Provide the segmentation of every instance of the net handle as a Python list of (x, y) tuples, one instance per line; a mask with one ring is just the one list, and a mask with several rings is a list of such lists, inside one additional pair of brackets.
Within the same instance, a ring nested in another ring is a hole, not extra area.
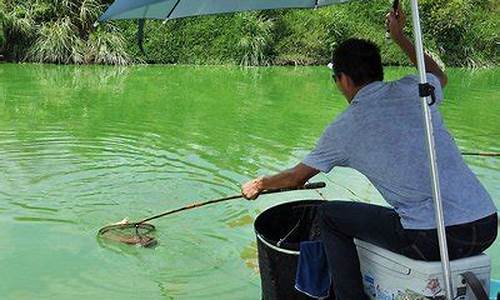
[[(176, 213), (182, 211), (200, 207), (203, 206), (220, 202), (226, 201), (243, 198), (243, 194), (235, 195), (213, 200), (202, 202), (195, 203), (179, 208), (161, 213), (162, 214), (155, 215), (141, 220), (136, 223), (136, 225), (140, 224), (162, 217)], [(273, 189), (266, 190), (260, 193), (260, 195), (278, 193), (299, 190), (309, 190), (314, 189), (323, 188), (327, 185), (323, 182), (316, 182), (314, 183), (309, 183), (302, 186)]]
[(462, 155), (467, 156), (477, 156), (494, 157), (500, 157), (500, 152), (461, 152)]

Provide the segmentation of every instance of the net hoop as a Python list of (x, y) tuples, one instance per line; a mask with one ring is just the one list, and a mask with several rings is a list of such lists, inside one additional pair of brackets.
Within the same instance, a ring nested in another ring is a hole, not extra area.
[(151, 224), (147, 223), (126, 223), (124, 224), (114, 224), (105, 226), (100, 229), (99, 228), (98, 234), (99, 236), (103, 236), (106, 232), (108, 232), (112, 230), (120, 230), (134, 228), (145, 230), (143, 234), (148, 234), (154, 231), (155, 231), (155, 226)]
[[(156, 230), (153, 225), (146, 223), (126, 223), (124, 224), (115, 224), (109, 225), (99, 229), (98, 233), (98, 237), (103, 239), (127, 244), (132, 245), (136, 245), (148, 248), (153, 247), (158, 244), (154, 237), (149, 234)], [(135, 230), (135, 232), (127, 235), (128, 234), (122, 235), (118, 233), (121, 231), (125, 231), (130, 229)]]

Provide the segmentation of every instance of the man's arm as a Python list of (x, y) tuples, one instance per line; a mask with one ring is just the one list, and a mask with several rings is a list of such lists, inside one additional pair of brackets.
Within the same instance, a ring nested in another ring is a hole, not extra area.
[[(405, 36), (403, 31), (405, 24), (405, 14), (399, 7), (397, 12), (392, 11), (387, 15), (387, 19), (390, 33), (393, 40), (406, 54), (414, 65), (417, 65), (415, 48), (411, 41)], [(446, 75), (441, 69), (437, 63), (428, 55), (424, 53), (424, 59), (425, 63), (426, 71), (433, 74), (440, 80), (441, 86), (443, 89), (446, 85), (448, 80)]]
[(319, 171), (302, 163), (299, 163), (294, 167), (272, 176), (260, 177), (246, 183), (241, 188), (242, 195), (247, 199), (256, 199), (262, 191), (272, 189), (290, 187), (296, 187), (304, 185), (309, 179), (319, 173)]

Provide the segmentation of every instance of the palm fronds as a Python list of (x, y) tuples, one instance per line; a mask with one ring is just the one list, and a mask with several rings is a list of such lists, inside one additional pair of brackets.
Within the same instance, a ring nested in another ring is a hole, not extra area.
[(76, 29), (73, 25), (68, 17), (65, 17), (56, 21), (43, 24), (38, 32), (38, 36), (32, 47), (29, 49), (26, 60), (42, 63), (48, 63), (67, 64), (71, 63), (78, 64), (83, 63), (84, 43), (76, 33)]
[(12, 59), (21, 60), (24, 56), (29, 47), (30, 43), (33, 39), (35, 35), (35, 21), (33, 17), (33, 11), (31, 8), (27, 7), (22, 4), (13, 8), (9, 9), (9, 6), (2, 2), (3, 19), (2, 22), (3, 32), (5, 41), (4, 44), (4, 50)]
[(80, 5), (78, 9), (78, 17), (77, 19), (80, 24), (81, 28), (87, 31), (91, 31), (92, 24), (97, 20), (100, 14), (104, 8), (100, 0), (82, 0)]
[(265, 65), (269, 63), (266, 53), (269, 49), (273, 38), (272, 32), (273, 24), (272, 20), (263, 18), (256, 13), (243, 13), (238, 15), (240, 16), (242, 25), (241, 30), (241, 35), (238, 44), (240, 55), (240, 65), (247, 66), (254, 66)]
[(5, 21), (4, 11), (3, 2), (0, 2), (0, 55), (2, 52), (3, 46), (5, 42), (5, 35), (3, 30), (4, 26), (4, 19)]
[(130, 59), (126, 49), (126, 42), (122, 35), (117, 33), (116, 29), (112, 27), (115, 30), (110, 30), (111, 25), (107, 25), (109, 30), (101, 29), (101, 28), (91, 33), (86, 44), (86, 48), (85, 61), (100, 64), (104, 64), (125, 65), (129, 63)]
[(4, 4), (5, 17), (2, 23), (5, 36), (6, 52), (10, 53), (12, 59), (42, 63), (73, 64), (89, 63), (108, 64), (128, 64), (129, 58), (121, 33), (116, 30), (107, 32), (103, 30), (95, 31), (92, 25), (104, 8), (100, 0), (36, 0), (27, 2), (19, 0), (0, 0)]

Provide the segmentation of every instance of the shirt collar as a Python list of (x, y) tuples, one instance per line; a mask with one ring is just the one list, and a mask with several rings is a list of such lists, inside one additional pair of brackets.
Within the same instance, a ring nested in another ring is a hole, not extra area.
[(366, 98), (380, 90), (384, 85), (384, 81), (374, 81), (362, 87), (356, 94), (353, 98), (351, 102), (352, 103), (359, 102), (362, 98)]

